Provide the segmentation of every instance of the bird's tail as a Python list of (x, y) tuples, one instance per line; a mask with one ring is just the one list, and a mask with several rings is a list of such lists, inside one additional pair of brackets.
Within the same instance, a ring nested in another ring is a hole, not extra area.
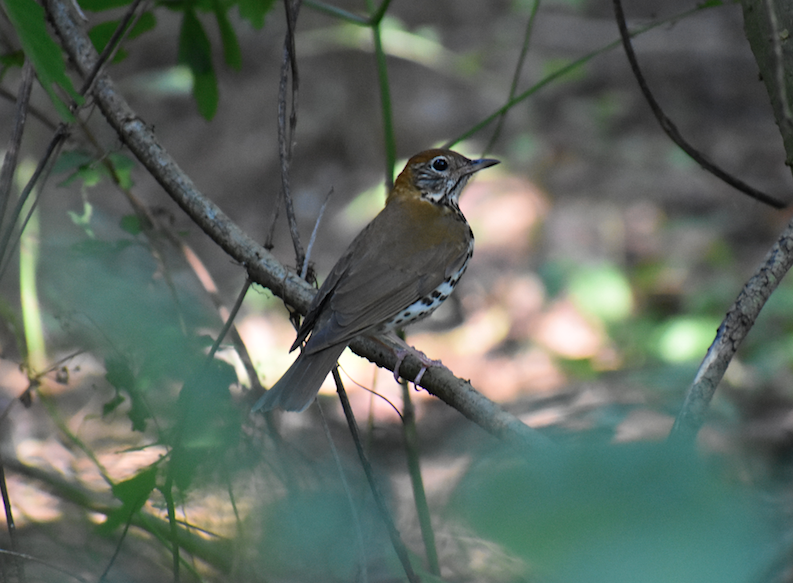
[(302, 353), (279, 380), (257, 401), (252, 410), (266, 412), (278, 407), (286, 411), (292, 411), (299, 412), (305, 410), (314, 400), (324, 380), (333, 367), (346, 346), (342, 344), (323, 349), (314, 353)]

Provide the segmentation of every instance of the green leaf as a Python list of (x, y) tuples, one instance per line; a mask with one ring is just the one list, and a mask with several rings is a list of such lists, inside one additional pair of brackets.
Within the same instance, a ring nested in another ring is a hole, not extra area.
[(259, 29), (263, 27), (265, 20), (265, 16), (270, 10), (274, 4), (274, 0), (237, 0), (238, 8), (240, 16), (244, 19), (248, 20), (254, 28)]
[(102, 534), (109, 534), (117, 527), (128, 522), (132, 516), (142, 508), (156, 485), (156, 466), (151, 466), (129, 479), (113, 485), (112, 490), (114, 496), (122, 502), (122, 506), (109, 514), (106, 520), (99, 529)]
[(4, 0), (7, 14), (18, 35), (26, 56), (30, 59), (37, 74), (40, 83), (49, 96), (62, 119), (70, 122), (74, 119), (67, 104), (58, 97), (54, 86), (58, 85), (78, 104), (83, 104), (83, 99), (75, 90), (70, 79), (66, 74), (63, 56), (59, 47), (50, 36), (46, 27), (44, 9), (34, 0)]
[(236, 382), (236, 374), (232, 366), (222, 361), (214, 360), (206, 365), (201, 365), (201, 370), (185, 383), (179, 395), (177, 406), (179, 413), (179, 420), (174, 435), (179, 437), (172, 443), (170, 470), (177, 486), (184, 491), (189, 488), (198, 469), (205, 466), (212, 471), (235, 445), (239, 438), (241, 427), (241, 420), (231, 400), (229, 386)]
[[(95, 25), (89, 32), (89, 37), (97, 51), (100, 52), (105, 48), (119, 24), (120, 20), (112, 20)], [(135, 24), (135, 26), (128, 33), (126, 39), (131, 40), (156, 27), (156, 19), (151, 12), (145, 12)], [(116, 54), (113, 60), (114, 63), (120, 62), (128, 54), (123, 49), (119, 49)]]
[(117, 390), (115, 396), (109, 401), (104, 404), (102, 410), (102, 418), (110, 414), (120, 405), (125, 401), (124, 396), (119, 392)]
[(120, 222), (120, 225), (123, 230), (133, 235), (139, 234), (142, 230), (140, 219), (137, 215), (131, 214), (123, 216)]
[(89, 154), (79, 151), (67, 151), (62, 153), (54, 164), (52, 172), (58, 174), (70, 171), (70, 174), (62, 181), (57, 185), (63, 187), (67, 186), (79, 178), (83, 180), (86, 186), (90, 186), (96, 184), (103, 168), (92, 166), (95, 162), (95, 158)]
[(84, 165), (91, 163), (94, 158), (90, 155), (84, 152), (77, 150), (66, 150), (62, 152), (53, 165), (52, 169), (52, 173), (57, 174), (72, 170), (75, 170)]
[(211, 74), (199, 76), (194, 78), (194, 83), (193, 94), (199, 108), (199, 112), (205, 119), (210, 120), (214, 117), (217, 109), (219, 98), (217, 82), (213, 71)]
[(180, 33), (178, 56), (179, 63), (187, 65), (190, 69), (194, 77), (193, 95), (201, 115), (207, 120), (211, 120), (216, 113), (218, 102), (218, 90), (216, 77), (212, 63), (210, 42), (202, 25), (196, 16), (194, 10), (188, 8), (185, 12)]
[(144, 431), (146, 426), (147, 421), (150, 417), (149, 413), (139, 394), (134, 374), (127, 360), (121, 357), (109, 357), (105, 359), (106, 379), (111, 385), (119, 391), (125, 392), (129, 395), (131, 403), (131, 408), (128, 415), (132, 423), (132, 429), (135, 431)]
[[(110, 178), (109, 170), (93, 156), (82, 151), (66, 151), (61, 154), (53, 166), (53, 173), (57, 174), (61, 173), (70, 172), (68, 176), (57, 185), (66, 186), (80, 178), (86, 187), (96, 186), (103, 178)], [(130, 188), (133, 184), (131, 174), (136, 165), (135, 161), (128, 156), (112, 152), (108, 157), (114, 169), (120, 185), (124, 188)]]
[(136, 161), (124, 154), (113, 153), (109, 155), (109, 159), (113, 166), (117, 178), (121, 187), (127, 189), (131, 188), (133, 185), (133, 181), (131, 175), (132, 171), (136, 166)]
[(134, 387), (134, 376), (131, 368), (125, 359), (118, 357), (108, 357), (105, 362), (106, 373), (105, 378), (113, 387), (119, 390), (123, 390), (129, 392)]
[(6, 67), (19, 67), (21, 68), (24, 64), (24, 52), (21, 50), (17, 50), (1, 55), (0, 56), (0, 64)]
[(225, 60), (228, 66), (236, 70), (240, 70), (242, 65), (242, 57), (236, 34), (228, 19), (226, 12), (226, 8), (222, 6), (220, 0), (214, 0), (214, 10), (217, 20), (222, 42), (224, 55)]
[(79, 0), (79, 4), (82, 9), (90, 11), (97, 12), (129, 5), (133, 0)]
[(83, 213), (79, 214), (73, 211), (67, 211), (67, 213), (75, 225), (83, 229), (83, 230), (90, 239), (93, 239), (95, 235), (91, 228), (92, 206), (87, 200), (83, 200)]
[(576, 306), (588, 314), (608, 323), (621, 321), (630, 316), (633, 308), (633, 296), (629, 281), (623, 272), (615, 266), (607, 264), (597, 266), (586, 267), (576, 272), (573, 276), (570, 283), (570, 292)]

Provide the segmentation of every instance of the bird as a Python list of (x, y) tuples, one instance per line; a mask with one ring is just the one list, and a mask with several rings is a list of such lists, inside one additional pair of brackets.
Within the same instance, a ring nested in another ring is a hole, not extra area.
[[(355, 238), (336, 263), (312, 300), (290, 352), (302, 346), (302, 351), (288, 370), (254, 405), (253, 411), (265, 412), (278, 408), (287, 411), (303, 412), (314, 400), (321, 385), (345, 348), (358, 335), (372, 336), (391, 333), (430, 315), (452, 292), (473, 255), (474, 235), (458, 204), (461, 193), (473, 174), (501, 162), (494, 159), (470, 159), (449, 149), (429, 149), (412, 156), (397, 178), (383, 208)], [(406, 352), (399, 352), (394, 374), (398, 379), (399, 366)], [(440, 364), (420, 354), (424, 367)]]

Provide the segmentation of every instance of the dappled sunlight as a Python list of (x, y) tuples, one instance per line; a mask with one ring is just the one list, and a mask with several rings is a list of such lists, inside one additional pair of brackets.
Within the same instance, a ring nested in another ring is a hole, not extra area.
[(536, 341), (561, 357), (575, 359), (594, 358), (604, 347), (606, 339), (601, 327), (582, 316), (569, 300), (563, 300), (554, 304), (539, 320), (533, 337)]

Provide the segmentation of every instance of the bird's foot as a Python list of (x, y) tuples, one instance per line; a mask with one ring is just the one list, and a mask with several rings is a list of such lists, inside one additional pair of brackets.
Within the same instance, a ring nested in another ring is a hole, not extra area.
[(423, 374), (431, 367), (442, 367), (444, 366), (441, 360), (435, 360), (428, 357), (422, 352), (407, 345), (403, 348), (401, 348), (396, 351), (397, 360), (394, 369), (394, 378), (398, 383), (400, 378), (399, 372), (402, 363), (407, 356), (411, 354), (418, 359), (422, 366), (413, 381), (416, 385), (420, 384)]

